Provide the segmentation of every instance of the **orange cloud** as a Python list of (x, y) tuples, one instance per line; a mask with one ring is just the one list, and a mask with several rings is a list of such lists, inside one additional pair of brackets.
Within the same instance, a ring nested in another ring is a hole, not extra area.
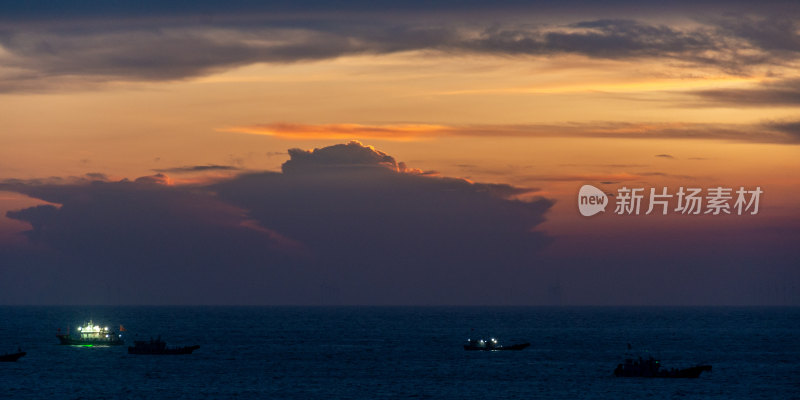
[(275, 136), (284, 138), (299, 139), (376, 139), (402, 141), (420, 140), (447, 135), (454, 129), (448, 126), (428, 124), (400, 124), (378, 125), (348, 124), (307, 124), (274, 123), (270, 124), (261, 124), (246, 126), (239, 126), (222, 129), (220, 131)]
[(525, 176), (524, 179), (532, 181), (564, 181), (587, 182), (621, 181), (628, 181), (640, 179), (653, 174), (635, 174), (624, 172), (620, 173), (606, 174), (584, 174), (562, 175), (545, 175)]
[(781, 127), (771, 126), (767, 123), (755, 124), (718, 124), (657, 122), (653, 123), (638, 123), (600, 121), (587, 123), (483, 125), (401, 124), (371, 125), (350, 123), (344, 124), (306, 124), (276, 123), (229, 127), (218, 130), (226, 132), (267, 135), (291, 139), (324, 139), (333, 140), (370, 139), (400, 141), (415, 141), (447, 136), (486, 137), (579, 137), (602, 138), (657, 139), (704, 139), (764, 143), (775, 143), (798, 144), (798, 138), (791, 134), (783, 131)]

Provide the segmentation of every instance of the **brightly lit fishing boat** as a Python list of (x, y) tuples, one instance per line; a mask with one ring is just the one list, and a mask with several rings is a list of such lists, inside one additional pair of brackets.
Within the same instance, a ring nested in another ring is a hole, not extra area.
[[(70, 335), (69, 330), (64, 334), (60, 333), (60, 328), (58, 334), (56, 335), (62, 345), (95, 346), (122, 345), (124, 341), (121, 334), (106, 327), (100, 327), (91, 321), (84, 326), (78, 327), (78, 335)], [(124, 329), (121, 325), (119, 330), (123, 331)]]
[(530, 346), (530, 343), (523, 343), (505, 346), (499, 344), (495, 338), (490, 338), (489, 340), (479, 339), (468, 339), (468, 343), (464, 347), (465, 350), (491, 351), (514, 350), (522, 350)]

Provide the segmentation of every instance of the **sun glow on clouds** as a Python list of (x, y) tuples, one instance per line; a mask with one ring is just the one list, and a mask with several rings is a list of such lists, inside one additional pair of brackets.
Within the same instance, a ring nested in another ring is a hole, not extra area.
[(690, 90), (729, 88), (740, 88), (747, 84), (763, 82), (764, 78), (754, 77), (737, 77), (721, 76), (719, 77), (708, 77), (688, 79), (635, 79), (625, 82), (575, 82), (547, 83), (533, 86), (517, 87), (457, 90), (438, 93), (442, 95), (483, 94), (493, 93), (498, 94), (522, 94), (526, 93), (533, 94), (549, 94), (595, 92), (624, 93), (645, 93), (657, 91), (675, 91), (680, 92)]
[(555, 137), (572, 138), (579, 137), (645, 139), (716, 139), (720, 140), (765, 143), (796, 143), (796, 138), (766, 124), (702, 124), (675, 122), (632, 123), (628, 122), (571, 122), (559, 124), (479, 125), (401, 124), (372, 125), (353, 123), (329, 124), (274, 123), (232, 127), (217, 129), (221, 132), (239, 133), (272, 136), (284, 139), (304, 140), (317, 139), (333, 140), (366, 139), (407, 142), (449, 137), (502, 138), (518, 137), (523, 138), (534, 138)]
[(373, 125), (367, 125), (350, 123), (342, 124), (321, 124), (315, 125), (307, 124), (274, 123), (245, 126), (240, 126), (221, 129), (221, 131), (262, 135), (267, 135), (293, 139), (340, 139), (365, 138), (400, 141), (422, 140), (444, 135), (452, 131), (451, 127), (441, 125), (421, 124)]
[[(556, 201), (546, 209), (547, 222), (532, 224), (555, 236), (625, 236), (645, 241), (660, 233), (677, 241), (700, 228), (727, 230), (745, 237), (797, 241), (800, 156), (800, 86), (797, 14), (782, 5), (737, 6), (659, 7), (639, 2), (561, 8), (538, 3), (517, 12), (493, 3), (460, 13), (447, 7), (434, 14), (424, 3), (405, 3), (398, 13), (343, 2), (328, 12), (302, 6), (289, 13), (231, 11), (231, 4), (219, 5), (212, 22), (172, 10), (160, 17), (105, 15), (95, 21), (82, 13), (44, 20), (14, 14), (11, 6), (0, 19), (0, 110), (0, 190), (27, 182), (30, 192), (46, 189), (65, 195), (77, 191), (84, 197), (66, 199), (60, 214), (85, 223), (82, 227), (57, 218), (49, 221), (70, 232), (91, 233), (104, 242), (108, 225), (120, 228), (120, 236), (149, 248), (148, 236), (161, 233), (167, 242), (208, 229), (200, 246), (176, 240), (178, 263), (200, 248), (199, 264), (215, 259), (213, 242), (227, 243), (226, 257), (252, 256), (258, 271), (289, 273), (284, 257), (264, 266), (264, 242), (283, 256), (317, 248), (357, 266), (365, 243), (373, 243), (376, 260), (390, 253), (400, 275), (374, 270), (377, 276), (412, 276), (401, 267), (410, 252), (398, 244), (438, 227), (453, 227), (430, 237), (434, 246), (483, 224), (487, 202), (495, 207), (504, 227), (524, 220), (524, 201), (543, 195)], [(613, 192), (618, 187), (763, 187), (763, 214), (748, 219), (694, 218), (613, 218), (609, 213), (587, 221), (575, 211), (575, 190), (586, 182)], [(6, 212), (48, 204), (25, 195), (0, 193), (0, 246), (20, 240), (29, 223), (6, 217)], [(480, 228), (454, 249), (455, 255), (484, 246)], [(500, 200), (485, 195), (506, 186), (537, 191), (506, 191)], [(565, 258), (573, 256), (573, 242), (561, 241)], [(481, 267), (495, 264), (497, 253), (490, 249)], [(99, 210), (106, 210), (118, 223), (94, 218)], [(94, 200), (91, 212), (77, 213), (87, 197)], [(523, 241), (522, 252), (512, 246), (509, 260), (529, 253)], [(400, 236), (395, 227), (421, 222)], [(452, 226), (464, 217), (477, 219), (462, 226)], [(91, 259), (99, 254), (93, 246), (83, 255)], [(587, 254), (601, 261), (608, 250)], [(0, 251), (0, 276), (7, 264)], [(148, 234), (130, 234), (131, 225)], [(453, 283), (448, 269), (442, 282)], [(168, 217), (149, 218), (155, 210)], [(375, 142), (377, 149), (354, 141)], [(46, 226), (42, 235), (57, 234)], [(443, 214), (443, 224), (430, 223)], [(666, 264), (652, 270), (670, 271)], [(75, 234), (51, 239), (70, 240)]]

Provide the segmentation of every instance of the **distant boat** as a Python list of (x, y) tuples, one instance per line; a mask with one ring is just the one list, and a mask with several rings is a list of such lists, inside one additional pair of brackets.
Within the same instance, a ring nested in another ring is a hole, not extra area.
[(479, 339), (468, 339), (468, 343), (464, 347), (465, 350), (486, 351), (519, 350), (525, 349), (530, 346), (530, 343), (523, 343), (506, 346), (500, 345), (495, 338), (490, 338), (489, 340)]
[(84, 326), (78, 327), (78, 336), (69, 335), (69, 331), (65, 334), (59, 333), (56, 335), (62, 345), (96, 346), (122, 345), (124, 342), (122, 335), (106, 327), (102, 327), (95, 325), (91, 321)]
[(169, 355), (190, 354), (201, 346), (197, 345), (180, 347), (167, 347), (165, 342), (161, 340), (160, 335), (159, 338), (155, 340), (151, 339), (148, 341), (135, 341), (133, 346), (128, 346), (128, 354), (154, 355)]
[(615, 377), (634, 377), (657, 378), (698, 378), (703, 371), (712, 371), (712, 365), (701, 365), (680, 369), (673, 368), (669, 369), (662, 369), (659, 360), (655, 359), (652, 356), (647, 359), (643, 359), (639, 357), (638, 361), (628, 357), (623, 364), (619, 364), (614, 371)]
[(7, 354), (0, 355), (0, 362), (14, 362), (18, 360), (20, 358), (26, 355), (26, 352), (21, 351), (19, 348), (17, 353), (5, 353)]

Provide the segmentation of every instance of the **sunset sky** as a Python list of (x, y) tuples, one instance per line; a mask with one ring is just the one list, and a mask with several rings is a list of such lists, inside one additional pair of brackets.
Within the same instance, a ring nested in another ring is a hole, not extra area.
[[(0, 304), (195, 304), (800, 305), (800, 34), (800, 2), (592, 1), (543, 2), (411, 1), (294, 2), (26, 1), (0, 7)], [(616, 215), (613, 196), (605, 213), (586, 218), (578, 213), (577, 190), (588, 183), (614, 196), (621, 187), (676, 191), (681, 187), (762, 189), (757, 215), (683, 215), (672, 205), (668, 215)]]

